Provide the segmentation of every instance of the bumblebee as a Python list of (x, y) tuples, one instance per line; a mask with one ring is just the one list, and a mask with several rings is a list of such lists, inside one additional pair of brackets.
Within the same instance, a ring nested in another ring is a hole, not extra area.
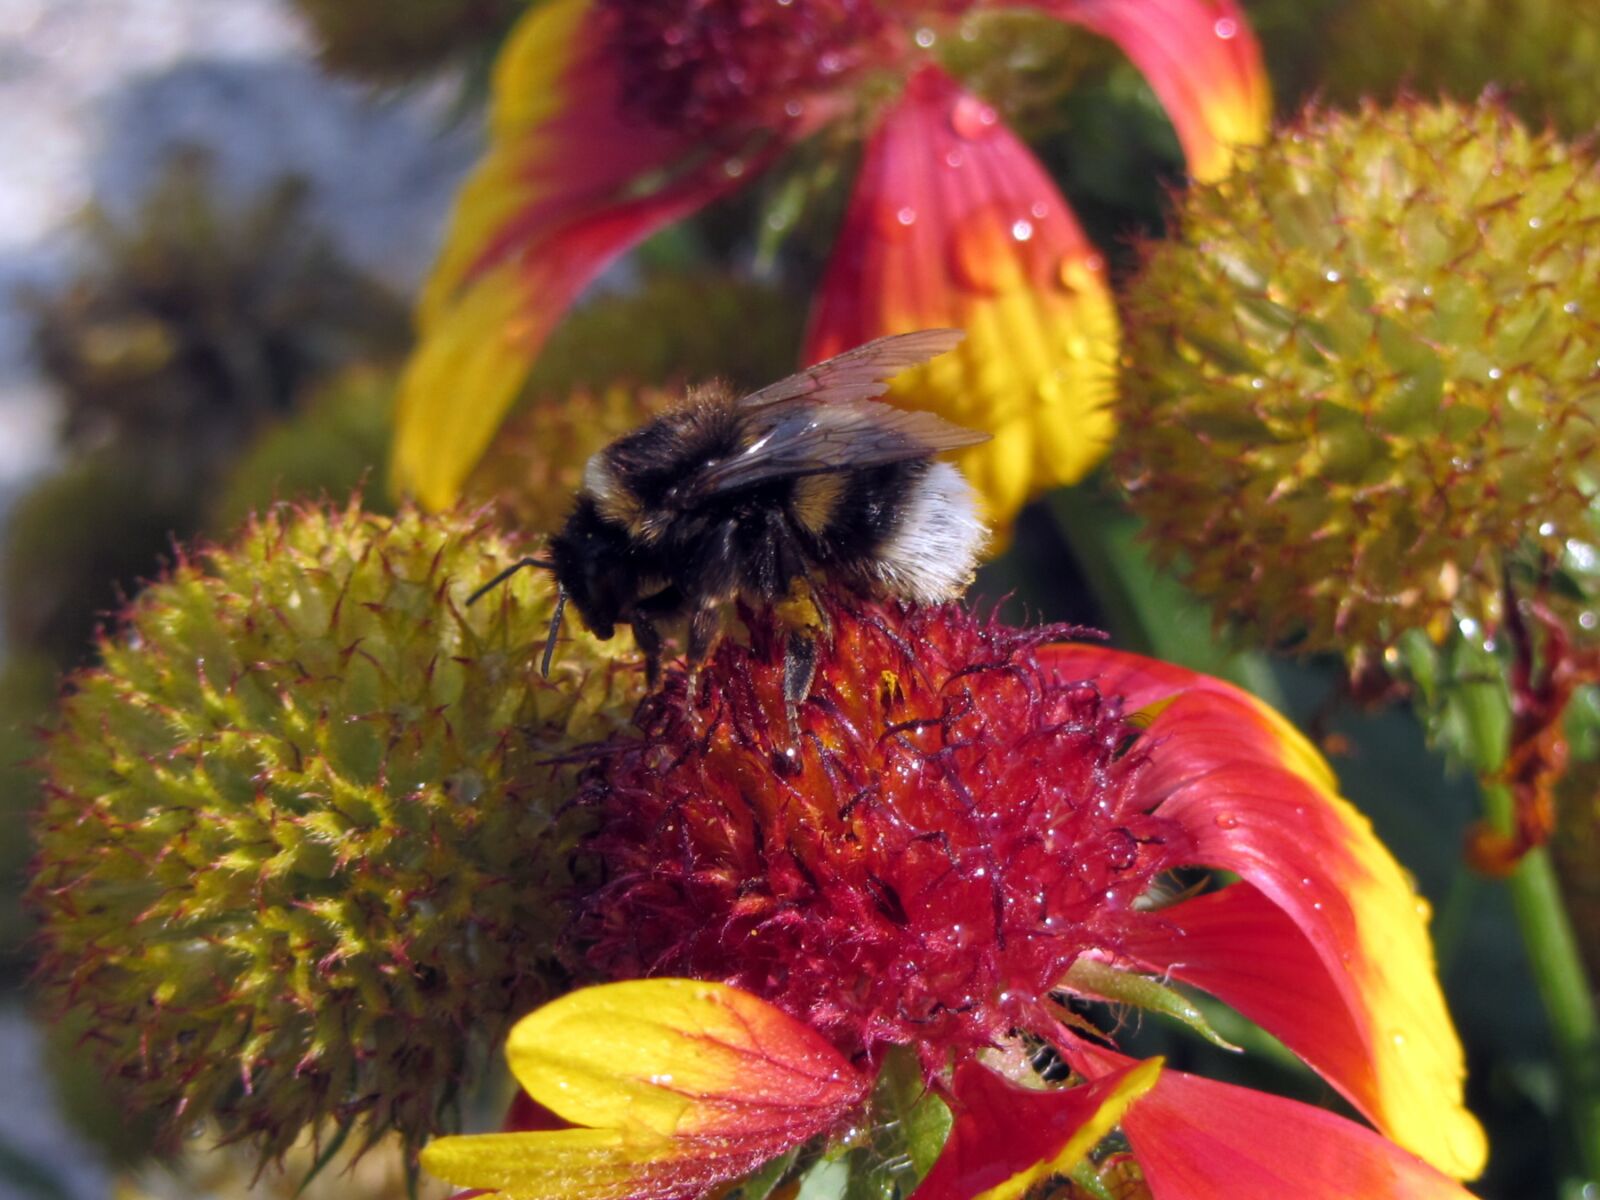
[(784, 691), (792, 706), (808, 695), (815, 658), (814, 627), (826, 631), (826, 618), (809, 597), (825, 581), (865, 594), (927, 603), (955, 598), (970, 582), (987, 535), (971, 488), (955, 467), (933, 456), (987, 440), (988, 435), (958, 427), (931, 413), (900, 409), (877, 400), (895, 375), (951, 349), (963, 336), (959, 330), (936, 329), (878, 339), (745, 396), (715, 384), (689, 393), (684, 403), (591, 456), (571, 515), (548, 545), (548, 557), (522, 559), (478, 590), (473, 600), (525, 566), (550, 569), (560, 589), (542, 667), (547, 674), (565, 606), (569, 601), (590, 631), (603, 640), (627, 623), (646, 662), (648, 683), (656, 684), (663, 650), (662, 625), (683, 626), (690, 667), (705, 661), (732, 601), (808, 611), (790, 623)]

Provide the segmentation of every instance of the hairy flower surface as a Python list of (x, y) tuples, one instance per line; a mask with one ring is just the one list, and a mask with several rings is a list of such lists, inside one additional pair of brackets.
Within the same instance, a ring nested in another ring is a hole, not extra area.
[(1080, 954), (1124, 944), (1137, 901), (1159, 873), (1192, 859), (1193, 847), (1181, 825), (1140, 810), (1135, 784), (1145, 756), (1127, 751), (1127, 715), (1090, 685), (1062, 685), (1034, 653), (1052, 630), (1022, 631), (930, 611), (899, 622), (886, 617), (841, 621), (833, 669), (801, 713), (799, 742), (792, 740), (774, 672), (760, 668), (779, 659), (771, 644), (729, 654), (706, 678), (714, 693), (692, 707), (677, 698), (651, 699), (641, 717), (646, 739), (612, 759), (584, 796), (600, 810), (601, 830), (590, 847), (604, 861), (608, 883), (587, 901), (580, 930), (593, 965), (614, 978), (667, 974), (720, 979), (776, 1001), (856, 1056), (877, 1057), (887, 1045), (922, 1045), (935, 1073), (951, 1051), (968, 1054), (1000, 1040), (1011, 1027), (1049, 1025), (1043, 998)]
[[(574, 944), (601, 973), (634, 980), (576, 992), (525, 1020), (509, 1054), (527, 1092), (574, 1128), (443, 1140), (425, 1151), (424, 1167), (451, 1181), (520, 1197), (679, 1197), (734, 1174), (717, 1166), (728, 1145), (704, 1140), (703, 1121), (742, 1105), (752, 1131), (782, 1129), (778, 1149), (859, 1121), (873, 1075), (901, 1047), (920, 1058), (925, 1084), (956, 1113), (945, 1151), (919, 1186), (918, 1200), (1020, 1196), (1030, 1185), (1069, 1168), (1118, 1125), (1156, 1199), (1466, 1196), (1450, 1179), (1482, 1168), (1483, 1134), (1461, 1105), (1462, 1056), (1433, 975), (1423, 905), (1309, 746), (1276, 714), (1223, 683), (1134, 656), (1052, 640), (1061, 630), (1021, 631), (950, 608), (835, 610), (812, 692), (790, 721), (782, 699), (783, 635), (755, 616), (748, 646), (727, 639), (692, 683), (681, 675), (639, 709), (639, 735), (597, 754), (582, 795), (599, 822), (587, 844), (605, 880), (580, 906)], [(1172, 979), (1206, 991), (1276, 1034), (1372, 1122), (1377, 1132), (1317, 1109), (1121, 1057), (1057, 1000), (1142, 1002)], [(1020, 1089), (999, 1053), (1026, 1033), (1051, 1044), (1074, 1072), (1066, 1088)], [(1179, 865), (1231, 870), (1239, 882), (1162, 904), (1157, 878)], [(617, 1011), (654, 1025), (651, 1057), (609, 1052)], [(678, 1115), (624, 1149), (633, 1114), (658, 1104)], [(730, 1004), (756, 1064), (724, 1053)], [(599, 1185), (574, 1146), (610, 1146)], [(804, 1091), (782, 1082), (784, 1068), (818, 1081)]]
[[(972, 334), (941, 370), (912, 375), (895, 396), (997, 434), (965, 457), (995, 520), (1006, 523), (1027, 496), (1087, 472), (1106, 440), (1117, 327), (1100, 263), (1053, 183), (989, 105), (944, 74), (938, 47), (971, 0), (800, 0), (778, 5), (747, 0), (556, 0), (529, 10), (499, 61), (489, 152), (461, 194), (450, 232), (418, 312), (422, 338), (403, 383), (392, 477), (431, 508), (451, 503), (515, 397), (546, 337), (576, 296), (608, 262), (653, 232), (740, 188), (797, 143), (826, 129), (864, 129), (871, 133), (849, 220), (832, 260), (804, 354), (810, 361), (871, 338), (937, 324), (959, 324)], [(1264, 136), (1269, 104), (1256, 45), (1235, 0), (1050, 0), (1025, 7), (1089, 29), (1116, 42), (1144, 73), (1171, 115), (1195, 175), (1210, 178), (1225, 172), (1236, 144)]]
[(1348, 114), (1313, 110), (1223, 181), (1189, 189), (1173, 240), (1153, 244), (1128, 300), (1129, 350), (1117, 468), (1162, 560), (1185, 563), (1187, 581), (1226, 616), (1309, 650), (1380, 650), (1410, 628), (1439, 637), (1456, 623), (1490, 633), (1501, 623), (1506, 558), (1519, 549), (1558, 560), (1569, 540), (1585, 541), (1600, 444), (1600, 242), (1600, 174), (1590, 153), (1524, 127), (1496, 105), (1406, 104)]
[(207, 551), (143, 592), (101, 648), (103, 666), (74, 675), (42, 762), (48, 798), (37, 820), (32, 898), (42, 918), (44, 996), (89, 1026), (88, 1048), (134, 1104), (186, 1128), (210, 1116), (224, 1139), (251, 1138), (264, 1155), (278, 1155), (310, 1126), (361, 1124), (374, 1138), (392, 1130), (411, 1145), (439, 1129), (507, 1017), (547, 996), (562, 979), (551, 966), (572, 831), (558, 817), (572, 780), (541, 760), (617, 728), (638, 696), (637, 672), (614, 668), (595, 641), (576, 633), (548, 682), (536, 669), (554, 599), (548, 581), (527, 572), (471, 611), (463, 600), (518, 551), (481, 518), (468, 515), (374, 517), (354, 507), (277, 511), (250, 524), (234, 545)]

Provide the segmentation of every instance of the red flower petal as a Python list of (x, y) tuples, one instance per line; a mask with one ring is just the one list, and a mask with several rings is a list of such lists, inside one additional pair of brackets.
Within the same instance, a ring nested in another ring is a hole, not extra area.
[(1451, 1179), (1373, 1131), (1327, 1111), (1284, 1098), (1166, 1070), (1148, 1095), (1128, 1111), (1121, 1124), (1154, 1200), (1391, 1200), (1470, 1200), (1470, 1193)]
[(1161, 1060), (1126, 1065), (1085, 1086), (1050, 1090), (1021, 1088), (969, 1059), (956, 1070), (953, 1087), (958, 1116), (938, 1161), (913, 1196), (913, 1200), (1011, 1200), (1052, 1175), (1065, 1173), (1075, 1166), (1123, 1117), (1130, 1107), (1157, 1083)]
[[(420, 342), (401, 384), (392, 472), (394, 484), (433, 508), (449, 505), (498, 426), (550, 329), (585, 287), (609, 262), (645, 237), (740, 185), (761, 163), (734, 164), (730, 153), (710, 153), (701, 140), (624, 112), (623, 88), (605, 18), (589, 0), (556, 0), (531, 8), (510, 38), (497, 64), (490, 149), (459, 195), (443, 250), (419, 306)], [(641, 182), (657, 175), (663, 178), (641, 196)]]
[[(1124, 696), (1128, 709), (1154, 712), (1147, 736), (1149, 759), (1138, 785), (1161, 817), (1178, 821), (1196, 841), (1196, 864), (1235, 871), (1295, 926), (1320, 969), (1313, 978), (1328, 985), (1346, 1014), (1348, 1028), (1335, 1027), (1316, 1037), (1283, 1009), (1258, 1008), (1267, 1028), (1301, 1051), (1392, 1138), (1454, 1176), (1473, 1177), (1481, 1170), (1486, 1151), (1482, 1131), (1461, 1105), (1463, 1057), (1434, 975), (1426, 907), (1364, 819), (1339, 793), (1327, 764), (1282, 716), (1223, 682), (1126, 654), (1077, 645), (1053, 650), (1052, 661), (1068, 678), (1092, 678), (1104, 691)], [(1277, 926), (1259, 925), (1264, 949), (1289, 965), (1299, 956)], [(1234, 1001), (1260, 1006), (1261, 981), (1245, 976), (1232, 986)], [(1213, 919), (1250, 913), (1248, 899), (1229, 900)], [(1358, 1033), (1360, 1053), (1352, 1053), (1349, 1032)], [(1186, 959), (1186, 951), (1169, 947), (1171, 958)], [(1182, 908), (1173, 910), (1175, 923), (1186, 919)]]
[(894, 397), (994, 435), (993, 441), (964, 452), (958, 461), (998, 519), (1007, 520), (1032, 493), (1080, 478), (1102, 455), (1109, 437), (1118, 327), (1102, 264), (1055, 185), (1028, 149), (998, 119), (995, 111), (933, 67), (914, 75), (900, 101), (885, 114), (869, 145), (815, 308), (804, 356), (814, 362), (882, 335), (940, 326), (963, 327), (969, 334), (962, 346), (896, 382)]
[(1258, 44), (1239, 4), (1232, 0), (1015, 0), (1027, 7), (1036, 7), (1086, 27), (1114, 41), (1143, 72), (1174, 123), (1194, 178), (1210, 181), (1222, 177), (1230, 169), (1235, 146), (1260, 143), (1266, 136), (1271, 116), (1270, 88)]

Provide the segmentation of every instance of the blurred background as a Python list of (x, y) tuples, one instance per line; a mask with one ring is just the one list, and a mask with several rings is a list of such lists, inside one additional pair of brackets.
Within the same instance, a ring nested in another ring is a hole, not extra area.
[[(88, 1200), (102, 1196), (296, 1194), (196, 1142), (176, 1169), (149, 1163), (149, 1132), (116, 1103), (66, 1027), (47, 1034), (29, 1003), (30, 921), (18, 899), (29, 851), (23, 824), (39, 793), (28, 761), (64, 671), (92, 660), (94, 632), (110, 610), (171, 561), (175, 542), (226, 535), (247, 513), (283, 497), (350, 494), (384, 469), (395, 375), (411, 344), (411, 302), (434, 256), (453, 194), (479, 152), (488, 69), (523, 0), (0, 0), (0, 373), (0, 890), (0, 1197)], [(1554, 1124), (1558, 1067), (1503, 890), (1460, 872), (1461, 843), (1478, 807), (1472, 780), (1449, 770), (1407, 708), (1365, 713), (1343, 689), (1343, 663), (1312, 658), (1247, 668), (1334, 752), (1341, 779), (1434, 904), (1441, 970), (1472, 1068), (1469, 1102), (1489, 1129), (1495, 1156), (1478, 1192), (1502, 1198), (1557, 1195), (1566, 1153)], [(805, 314), (844, 202), (838, 164), (810, 163), (657, 236), (606, 275), (546, 348), (528, 390), (603, 392), (614, 381), (661, 385), (718, 373), (752, 385), (785, 373), (797, 359)], [(1102, 41), (1078, 34), (1016, 42), (1006, 115), (1041, 156), (1118, 278), (1133, 263), (1135, 238), (1160, 234), (1167, 194), (1184, 178), (1178, 143), (1148, 85)], [(1307, 96), (1392, 95), (1404, 82), (1469, 98), (1496, 82), (1534, 119), (1585, 132), (1595, 120), (1561, 88), (1594, 88), (1592, 73), (1560, 85), (1477, 5), (1461, 22), (1459, 55), (1382, 25), (1377, 14), (1404, 1), (1258, 0), (1246, 5), (1266, 50), (1279, 113), (1292, 113)], [(1208, 614), (1174, 585), (1122, 565), (1141, 603), (1166, 606), (1169, 643), (1151, 647), (1105, 590), (1084, 584), (1111, 553), (1135, 560), (1134, 532), (1109, 488), (1090, 484), (1024, 508), (1010, 549), (978, 582), (1011, 613), (1104, 626), (1130, 647), (1173, 653), (1199, 669), (1230, 670), (1231, 646), (1214, 640)], [(1319, 1099), (1326, 1089), (1270, 1055), (1245, 1069), (1186, 1042), (1176, 1061)], [(518, 473), (529, 433), (513, 419), (484, 470)], [(405, 1187), (377, 1166), (371, 1195)], [(1089, 521), (1111, 530), (1090, 545), (1073, 535)], [(1419, 29), (1443, 6), (1417, 2)], [(756, 230), (784, 228), (781, 252)], [(1563, 5), (1520, 4), (1543, 20)], [(559, 514), (523, 512), (536, 529)]]

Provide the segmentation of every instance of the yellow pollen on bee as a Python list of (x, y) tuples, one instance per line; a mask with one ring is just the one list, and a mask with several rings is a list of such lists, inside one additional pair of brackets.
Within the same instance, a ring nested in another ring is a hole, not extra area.
[(836, 512), (847, 485), (845, 477), (837, 472), (802, 477), (795, 481), (791, 506), (796, 520), (811, 533), (818, 534), (823, 532)]

